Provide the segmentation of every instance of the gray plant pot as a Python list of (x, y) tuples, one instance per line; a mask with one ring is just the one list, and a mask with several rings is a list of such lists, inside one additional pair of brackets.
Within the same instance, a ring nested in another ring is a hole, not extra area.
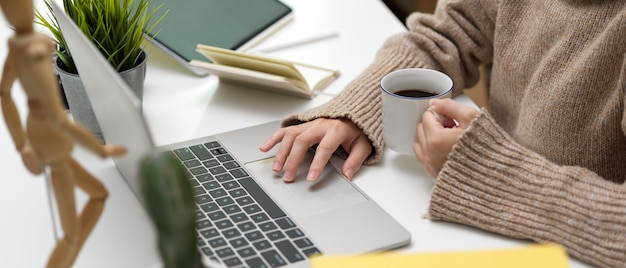
[[(59, 64), (61, 60), (57, 59), (55, 63), (55, 67), (59, 75), (61, 83), (69, 108), (69, 110), (75, 122), (79, 123), (85, 127), (104, 143), (104, 139), (98, 122), (95, 116), (86, 92), (79, 75), (75, 74), (69, 73), (62, 69)], [(140, 57), (140, 63), (134, 68), (119, 73), (121, 77), (129, 86), (141, 101), (142, 101), (147, 62), (147, 54), (143, 50)]]

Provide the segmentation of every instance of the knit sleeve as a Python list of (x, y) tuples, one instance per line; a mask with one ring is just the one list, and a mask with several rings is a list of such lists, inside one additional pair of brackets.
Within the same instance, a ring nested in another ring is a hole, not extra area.
[(468, 4), (460, 5), (465, 2), (448, 0), (456, 6), (439, 5), (446, 9), (436, 17), (431, 14), (415, 13), (410, 16), (407, 23), (410, 31), (391, 36), (375, 56), (374, 61), (339, 94), (325, 105), (303, 112), (287, 116), (282, 122), (283, 126), (294, 125), (320, 118), (339, 118), (348, 119), (363, 130), (372, 143), (374, 150), (365, 162), (367, 164), (378, 162), (383, 152), (381, 98), (379, 83), (382, 77), (392, 71), (404, 68), (427, 68), (442, 71), (452, 78), (454, 85), (454, 94), (459, 94), (466, 86), (470, 86), (478, 81), (480, 74), (478, 68), (478, 63), (490, 61), (492, 54), (491, 43), (493, 31), (493, 12), (489, 12), (480, 5)]
[(530, 239), (539, 242), (554, 242), (565, 246), (571, 256), (600, 267), (626, 267), (626, 186), (607, 181), (588, 169), (572, 166), (560, 166), (519, 145), (503, 131), (487, 113), (483, 112), (475, 120), (454, 147), (435, 184), (430, 202), (429, 215), (430, 219), (457, 222), (515, 238)]

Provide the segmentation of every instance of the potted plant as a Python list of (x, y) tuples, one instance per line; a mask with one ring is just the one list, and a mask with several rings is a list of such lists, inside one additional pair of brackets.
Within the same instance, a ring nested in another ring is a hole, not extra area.
[[(157, 20), (153, 20), (162, 6), (151, 6), (151, 0), (63, 0), (64, 10), (113, 67), (117, 70), (130, 87), (141, 100), (143, 93), (143, 87), (147, 61), (147, 56), (144, 49), (147, 33), (152, 32), (154, 28), (167, 12), (163, 12)], [(89, 129), (102, 140), (102, 135), (88, 100), (72, 57), (51, 6), (50, 0), (44, 0), (49, 12), (47, 17), (37, 10), (35, 15), (37, 23), (49, 29), (57, 44), (55, 67), (59, 74), (62, 86), (73, 118)]]

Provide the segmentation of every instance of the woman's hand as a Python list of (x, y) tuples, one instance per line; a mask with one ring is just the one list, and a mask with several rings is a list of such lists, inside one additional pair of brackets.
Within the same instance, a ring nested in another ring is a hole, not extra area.
[(450, 99), (433, 99), (429, 102), (431, 110), (444, 117), (444, 123), (439, 121), (433, 112), (425, 112), (422, 117), (422, 121), (418, 124), (416, 129), (418, 142), (414, 143), (413, 147), (415, 155), (430, 175), (436, 178), (438, 174), (443, 167), (448, 155), (459, 138), (465, 131), (471, 122), (480, 113), (475, 109), (461, 104)]
[(307, 175), (307, 180), (316, 181), (334, 152), (341, 146), (348, 154), (342, 169), (343, 175), (349, 179), (359, 170), (365, 159), (372, 153), (372, 146), (370, 141), (361, 129), (348, 120), (344, 119), (335, 119), (319, 118), (315, 120), (297, 125), (281, 128), (274, 133), (259, 149), (265, 153), (280, 143), (272, 168), (276, 172), (284, 170), (283, 178), (284, 182), (292, 182), (306, 153), (312, 146), (317, 145), (314, 156)]

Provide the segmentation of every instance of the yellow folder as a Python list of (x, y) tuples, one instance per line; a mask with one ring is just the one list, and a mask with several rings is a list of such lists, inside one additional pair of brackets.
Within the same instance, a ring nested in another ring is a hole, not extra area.
[(532, 245), (509, 249), (467, 251), (457, 252), (423, 253), (415, 254), (391, 253), (368, 254), (349, 256), (329, 256), (325, 255), (312, 258), (312, 268), (340, 268), (351, 267), (368, 268), (372, 267), (415, 268), (527, 268), (564, 268), (569, 267), (568, 257), (563, 247), (559, 245), (551, 244), (534, 244)]

